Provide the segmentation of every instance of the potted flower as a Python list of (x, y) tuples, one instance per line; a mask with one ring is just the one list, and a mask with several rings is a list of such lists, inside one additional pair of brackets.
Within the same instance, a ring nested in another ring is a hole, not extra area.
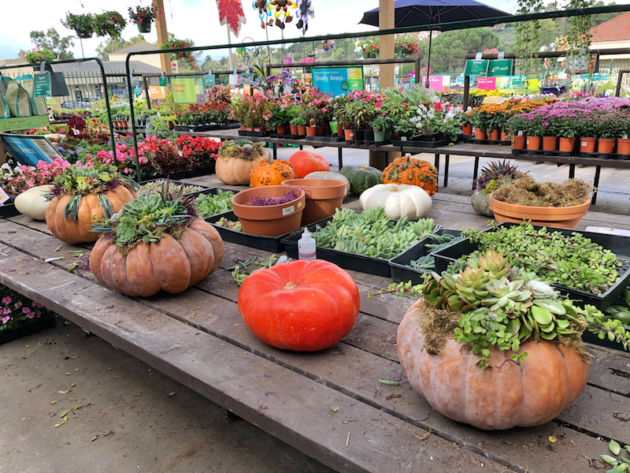
[(78, 15), (67, 12), (65, 21), (61, 20), (62, 25), (71, 30), (74, 30), (78, 38), (83, 39), (88, 39), (92, 37), (94, 30), (94, 15), (89, 13), (85, 14), (78, 14)]
[(562, 153), (572, 153), (575, 147), (576, 137), (580, 127), (579, 117), (574, 114), (567, 113), (556, 117), (549, 117), (546, 135), (553, 136), (559, 138), (559, 151)]
[(55, 315), (48, 309), (36, 302), (5, 286), (0, 286), (0, 345), (37, 333), (41, 331), (55, 326)]
[(622, 117), (621, 122), (622, 126), (621, 130), (622, 134), (620, 138), (619, 137), (617, 141), (618, 149), (617, 151), (619, 155), (626, 156), (630, 156), (630, 112), (625, 111)]
[(461, 124), (463, 136), (471, 136), (473, 131), (472, 116), (472, 109), (473, 108), (469, 107), (466, 113), (463, 113), (459, 116), (459, 120)]
[(597, 117), (597, 123), (598, 153), (603, 154), (611, 154), (613, 151), (618, 138), (624, 137), (626, 125), (620, 115), (617, 111), (610, 111)]
[(37, 47), (32, 50), (30, 50), (23, 55), (23, 57), (28, 63), (33, 64), (38, 64), (43, 61), (50, 62), (54, 61), (56, 58), (55, 54), (51, 51), (47, 49), (41, 49)]
[(127, 24), (125, 20), (121, 14), (115, 11), (108, 11), (94, 16), (94, 31), (98, 37), (108, 36), (114, 39), (120, 39), (122, 32)]
[[(160, 48), (160, 49), (164, 50), (179, 49), (189, 48), (194, 46), (193, 42), (189, 40), (172, 39), (164, 42)], [(171, 53), (171, 61), (183, 61), (194, 62), (194, 58), (191, 52), (186, 51), (177, 52)], [(195, 69), (194, 64), (190, 68)]]
[(521, 128), (521, 130), (526, 138), (525, 144), (528, 151), (536, 151), (540, 149), (541, 145), (541, 138), (545, 130), (542, 119), (538, 117), (532, 119), (527, 116), (523, 121)]
[(597, 143), (597, 136), (595, 114), (589, 114), (579, 121), (580, 138), (579, 139), (580, 144), (579, 147), (580, 153), (592, 153), (595, 151)]
[(146, 7), (140, 6), (136, 6), (135, 9), (129, 6), (129, 17), (131, 22), (136, 24), (140, 33), (150, 33), (152, 24), (158, 17), (158, 10), (155, 5), (153, 5)]
[(374, 134), (374, 140), (377, 144), (381, 144), (391, 139), (391, 133), (394, 123), (392, 119), (383, 113), (381, 113), (371, 120), (370, 125), (372, 127)]
[(371, 37), (365, 39), (358, 45), (361, 50), (363, 54), (363, 59), (373, 59), (378, 58), (379, 54), (379, 39)]

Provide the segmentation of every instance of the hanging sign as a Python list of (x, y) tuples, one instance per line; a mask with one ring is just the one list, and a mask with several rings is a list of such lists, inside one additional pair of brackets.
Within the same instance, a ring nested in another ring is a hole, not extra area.
[(481, 78), (477, 79), (477, 88), (483, 90), (495, 90), (496, 88), (496, 79), (494, 78)]
[(325, 93), (332, 93), (334, 97), (341, 95), (347, 95), (350, 90), (364, 90), (364, 79), (363, 66), (358, 67), (322, 68), (313, 68), (313, 86), (318, 87), (320, 92)]
[(33, 87), (35, 97), (43, 97), (51, 95), (51, 78), (49, 72), (46, 72), (42, 74), (36, 74), (34, 78), (34, 89)]
[(197, 104), (197, 95), (195, 82), (195, 78), (172, 78), (171, 81), (173, 103), (186, 104)]
[(21, 164), (29, 166), (36, 166), (39, 161), (44, 161), (49, 163), (58, 158), (63, 158), (53, 145), (44, 136), (38, 135), (28, 135), (0, 134), (0, 142), (9, 153)]
[(509, 76), (512, 74), (513, 60), (511, 59), (504, 59), (502, 60), (490, 60), (487, 75), (487, 77), (492, 77)]
[(160, 77), (159, 80), (159, 85), (160, 87), (164, 87), (168, 86), (168, 78), (166, 77)]
[(467, 60), (466, 63), (464, 75), (473, 76), (486, 76), (488, 69), (490, 60), (478, 59), (480, 60)]
[(204, 76), (204, 86), (215, 86), (216, 80), (215, 75), (213, 74), (208, 74)]

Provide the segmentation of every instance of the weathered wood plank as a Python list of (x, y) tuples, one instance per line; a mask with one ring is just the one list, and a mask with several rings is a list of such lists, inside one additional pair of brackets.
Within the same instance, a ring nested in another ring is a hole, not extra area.
[[(0, 259), (0, 282), (41, 303), (121, 349), (126, 351), (180, 382), (338, 471), (361, 472), (435, 471), (445, 464), (462, 471), (503, 471), (502, 467), (435, 436), (423, 443), (417, 439), (427, 432), (272, 362), (234, 346), (111, 291), (14, 250), (13, 255)], [(339, 407), (342, 415), (333, 414), (329, 407)]]

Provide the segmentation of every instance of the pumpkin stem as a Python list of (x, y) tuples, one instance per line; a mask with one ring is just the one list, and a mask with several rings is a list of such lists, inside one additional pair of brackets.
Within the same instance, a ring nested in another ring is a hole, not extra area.
[(367, 170), (368, 166), (369, 165), (365, 165), (365, 164), (361, 166), (361, 168), (363, 171)]
[(298, 284), (291, 282), (289, 282), (285, 287), (286, 290), (291, 290), (298, 286), (296, 285)]

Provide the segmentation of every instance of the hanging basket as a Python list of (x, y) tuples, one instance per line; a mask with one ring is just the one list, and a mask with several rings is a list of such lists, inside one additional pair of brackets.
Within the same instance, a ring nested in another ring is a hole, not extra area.
[(138, 23), (137, 25), (138, 27), (138, 31), (141, 33), (150, 33), (152, 28), (152, 24), (150, 23), (144, 22), (146, 23)]

